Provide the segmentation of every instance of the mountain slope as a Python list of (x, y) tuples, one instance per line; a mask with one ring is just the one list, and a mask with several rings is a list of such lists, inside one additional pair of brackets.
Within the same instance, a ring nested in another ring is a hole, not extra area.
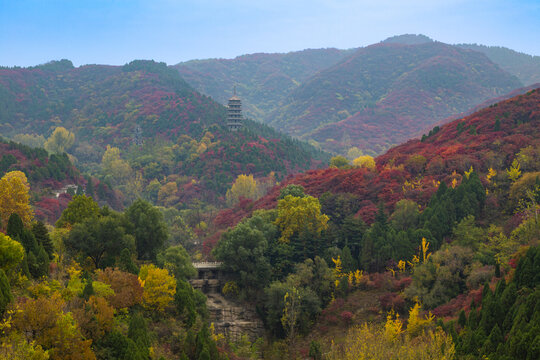
[(25, 173), (30, 183), (37, 188), (53, 188), (57, 189), (67, 184), (75, 183), (79, 183), (81, 179), (79, 172), (73, 165), (66, 155), (50, 155), (43, 149), (33, 148), (0, 138), (0, 178), (6, 173), (12, 171), (21, 171)]
[(407, 45), (391, 43), (381, 43), (361, 49), (340, 64), (319, 73), (293, 92), (288, 103), (275, 116), (271, 124), (288, 133), (307, 139), (311, 138), (319, 142), (323, 148), (338, 152), (342, 152), (352, 145), (380, 152), (391, 145), (406, 140), (417, 130), (453, 114), (459, 113), (489, 98), (498, 96), (521, 86), (519, 80), (501, 69), (480, 53), (461, 49), (441, 43), (434, 42), (415, 45)]
[(224, 109), (210, 99), (197, 93), (174, 72), (164, 65), (151, 62), (137, 61), (123, 67), (89, 65), (76, 68), (68, 60), (55, 63), (56, 67), (47, 65), (30, 68), (0, 69), (0, 90), (3, 111), (0, 115), (0, 131), (7, 135), (23, 132), (47, 133), (55, 126), (62, 125), (75, 132), (80, 139), (96, 141), (100, 143), (125, 144), (129, 142), (138, 124), (147, 134), (189, 132), (194, 123), (199, 123), (203, 126), (218, 122), (224, 113)]
[[(288, 174), (307, 169), (315, 165), (313, 156), (326, 157), (311, 147), (282, 135), (272, 129), (246, 120), (244, 130), (237, 133), (230, 133), (224, 125), (226, 108), (194, 90), (181, 78), (176, 70), (152, 61), (135, 61), (122, 67), (90, 65), (76, 68), (66, 60), (32, 68), (0, 68), (0, 132), (7, 137), (26, 132), (49, 136), (54, 128), (62, 126), (75, 133), (76, 143), (73, 152), (83, 170), (98, 168), (106, 146), (115, 146), (130, 157), (130, 165), (136, 172), (140, 172), (146, 181), (171, 175), (188, 177), (183, 182), (192, 181), (197, 191), (213, 201), (223, 194), (237, 175), (247, 172), (263, 178), (273, 171), (278, 179)], [(143, 142), (142, 146), (133, 145), (137, 136)]]
[(524, 85), (531, 85), (540, 82), (540, 56), (534, 56), (522, 53), (503, 47), (472, 44), (458, 44), (459, 47), (484, 53), (490, 60), (497, 64), (503, 69), (519, 78)]
[(457, 119), (463, 118), (490, 106), (495, 104), (524, 94), (536, 89), (540, 87), (540, 83), (535, 83), (535, 84), (516, 89), (499, 97), (491, 98), (474, 107), (467, 110), (459, 114), (451, 116), (436, 123), (431, 126), (427, 127), (422, 131), (415, 134), (415, 137), (420, 137), (424, 134), (432, 130), (433, 125), (440, 126), (448, 123)]
[(433, 134), (421, 140), (412, 140), (391, 149), (376, 159), (379, 167), (391, 164), (394, 166), (405, 165), (412, 155), (423, 155), (426, 159), (424, 171), (438, 175), (441, 171), (450, 172), (454, 171), (463, 172), (472, 166), (480, 171), (485, 172), (491, 167), (498, 171), (503, 171), (511, 165), (512, 161), (523, 147), (540, 145), (540, 88), (531, 90), (525, 94), (491, 105), (464, 118), (456, 120), (443, 126)]
[(336, 63), (352, 52), (352, 50), (331, 49), (310, 49), (296, 52), (267, 54), (261, 53), (240, 56), (234, 59), (218, 59), (194, 60), (178, 64), (174, 66), (185, 80), (200, 92), (210, 96), (220, 103), (225, 105), (232, 95), (234, 86), (237, 86), (236, 90), (238, 95), (243, 98), (247, 115), (258, 120), (266, 120), (270, 112), (280, 105), (289, 92), (315, 73)]
[(522, 170), (532, 171), (540, 165), (540, 88), (522, 95), (497, 103), (463, 118), (444, 125), (436, 133), (422, 140), (412, 140), (391, 149), (376, 159), (377, 167), (376, 172), (365, 169), (341, 169), (331, 168), (319, 170), (312, 170), (287, 179), (254, 204), (239, 204), (237, 208), (224, 211), (215, 218), (218, 226), (231, 226), (258, 209), (269, 209), (275, 206), (280, 189), (290, 184), (302, 185), (308, 194), (319, 197), (327, 191), (335, 194), (350, 193), (357, 196), (360, 208), (358, 215), (363, 217), (365, 221), (372, 221), (377, 209), (376, 204), (383, 203), (387, 210), (391, 210), (396, 202), (403, 198), (411, 199), (422, 205), (426, 204), (437, 188), (436, 181), (443, 181), (450, 185), (454, 179), (460, 180), (471, 167), (478, 172), (485, 183), (485, 175), (491, 167), (497, 172), (496, 182), (507, 188), (506, 169), (510, 168), (513, 161), (522, 150), (526, 156), (522, 158), (521, 165)]
[(534, 81), (529, 70), (534, 59), (522, 54), (506, 52), (501, 56), (498, 49), (462, 45), (456, 46), (436, 42), (426, 36), (407, 34), (389, 38), (377, 44), (354, 50), (342, 51), (334, 49), (309, 50), (284, 54), (251, 54), (228, 60), (220, 59), (198, 60), (179, 64), (175, 66), (186, 80), (200, 91), (215, 98), (224, 105), (236, 84), (238, 93), (244, 97), (249, 114), (254, 118), (298, 138), (316, 141), (323, 149), (343, 154), (349, 147), (356, 146), (374, 154), (381, 153), (390, 146), (414, 136), (425, 128), (452, 116), (456, 116), (490, 99), (499, 97)]

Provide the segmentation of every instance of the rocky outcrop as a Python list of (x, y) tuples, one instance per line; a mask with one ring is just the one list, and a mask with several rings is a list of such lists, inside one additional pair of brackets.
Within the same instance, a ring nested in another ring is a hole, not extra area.
[(264, 335), (264, 329), (263, 324), (253, 309), (243, 304), (238, 304), (225, 298), (220, 293), (207, 293), (207, 307), (210, 313), (211, 320), (214, 324), (216, 333), (223, 333), (227, 339), (235, 341), (239, 339), (245, 333), (249, 338), (252, 341)]
[(207, 305), (210, 315), (210, 321), (213, 322), (216, 333), (221, 333), (228, 339), (234, 341), (239, 340), (243, 334), (247, 334), (251, 342), (264, 335), (264, 327), (262, 322), (252, 307), (243, 303), (238, 303), (231, 299), (227, 299), (221, 295), (222, 288), (226, 282), (228, 277), (220, 268), (221, 263), (194, 263), (194, 267), (197, 269), (198, 273), (197, 277), (189, 281), (193, 287), (202, 291), (207, 297)]

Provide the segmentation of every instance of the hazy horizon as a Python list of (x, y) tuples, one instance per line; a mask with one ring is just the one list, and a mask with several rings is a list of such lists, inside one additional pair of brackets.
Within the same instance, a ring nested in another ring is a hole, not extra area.
[(473, 43), (490, 46), (501, 46), (532, 55), (540, 55), (540, 43), (536, 39), (540, 22), (540, 5), (537, 1), (523, 0), (510, 2), (501, 0), (445, 0), (441, 1), (413, 0), (406, 2), (384, 0), (374, 3), (363, 0), (268, 1), (224, 0), (175, 1), (171, 0), (96, 0), (89, 2), (62, 0), (24, 0), (16, 1), (0, 0), (0, 66), (33, 66), (54, 60), (69, 59), (77, 66), (88, 64), (121, 65), (135, 59), (152, 59), (165, 62), (170, 65), (189, 60), (212, 58), (230, 58), (253, 53), (283, 53), (307, 49), (328, 48), (346, 49), (366, 46), (396, 35), (407, 34), (423, 34), (435, 40), (450, 44)]

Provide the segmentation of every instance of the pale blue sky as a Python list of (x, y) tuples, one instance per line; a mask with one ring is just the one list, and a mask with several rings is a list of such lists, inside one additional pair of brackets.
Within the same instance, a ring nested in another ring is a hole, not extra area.
[(348, 48), (368, 45), (382, 40), (390, 36), (407, 33), (422, 33), (436, 40), (451, 43), (474, 43), (503, 46), (534, 55), (540, 55), (540, 0), (349, 0), (93, 0), (0, 0), (0, 66), (29, 66), (67, 57), (76, 65), (89, 64), (123, 64), (134, 59), (152, 59), (172, 64), (191, 59), (216, 57), (229, 58), (248, 53), (261, 52), (284, 52), (309, 48), (333, 47)]

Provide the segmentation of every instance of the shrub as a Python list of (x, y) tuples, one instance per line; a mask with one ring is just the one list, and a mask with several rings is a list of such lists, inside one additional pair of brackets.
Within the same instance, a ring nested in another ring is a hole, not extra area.
[(348, 325), (351, 324), (353, 318), (353, 314), (349, 311), (342, 311), (340, 315), (343, 322)]

